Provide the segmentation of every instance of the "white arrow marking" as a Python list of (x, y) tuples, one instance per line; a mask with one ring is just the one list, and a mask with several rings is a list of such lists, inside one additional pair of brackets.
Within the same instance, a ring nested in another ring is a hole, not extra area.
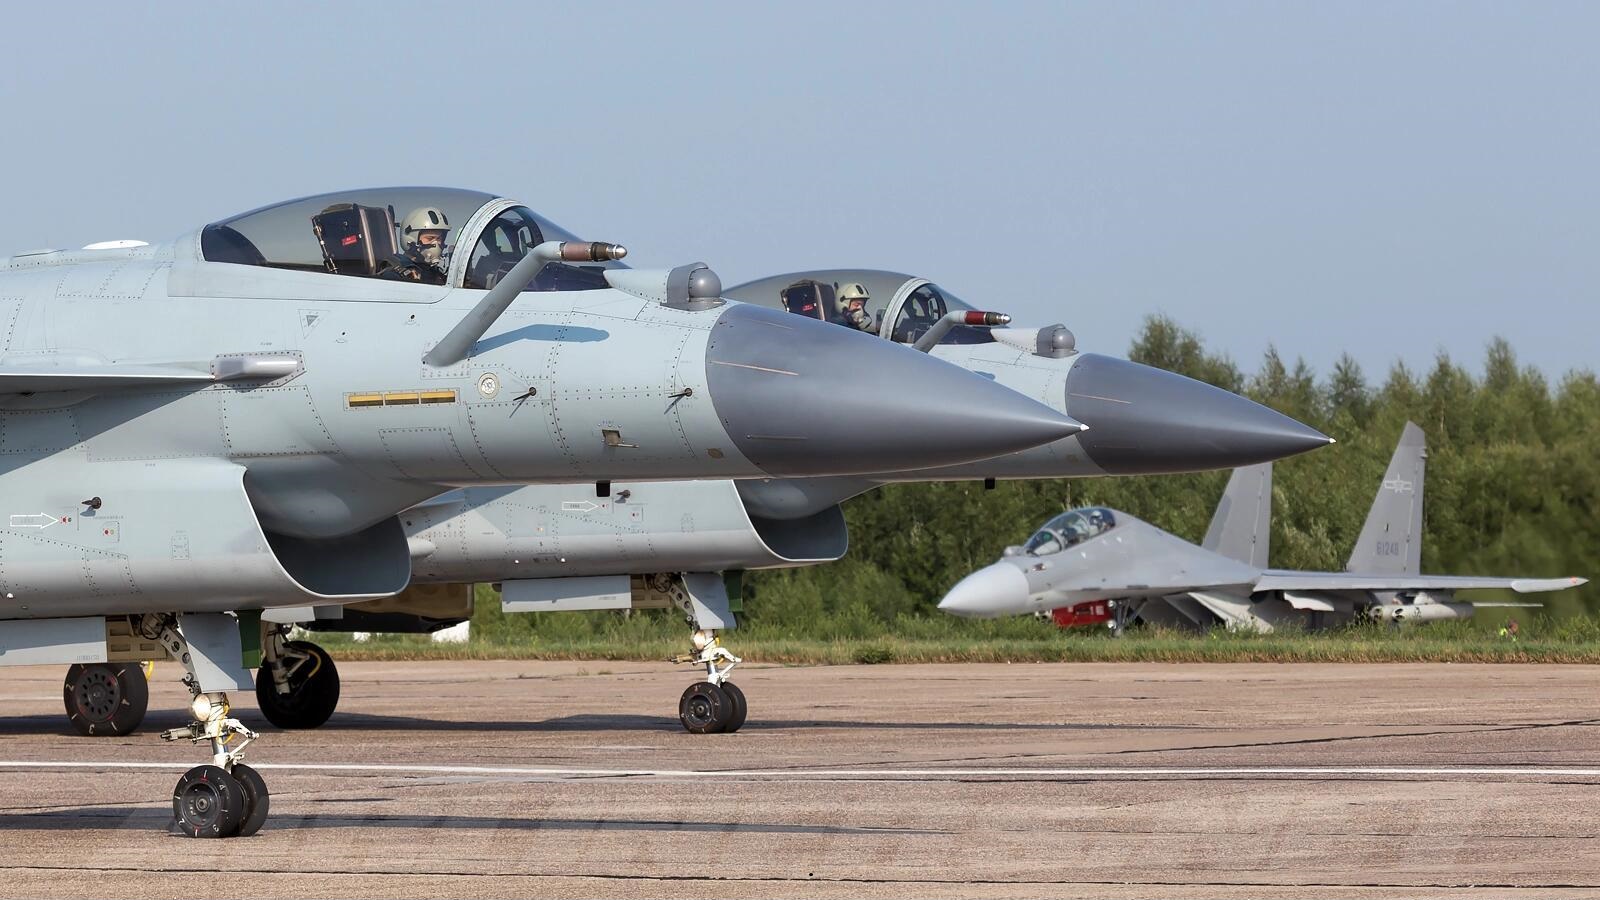
[(589, 512), (600, 508), (600, 505), (593, 502), (585, 500), (586, 501), (563, 501), (561, 509), (565, 512)]
[(46, 528), (58, 522), (57, 516), (45, 513), (14, 515), (9, 516), (9, 526), (16, 528)]

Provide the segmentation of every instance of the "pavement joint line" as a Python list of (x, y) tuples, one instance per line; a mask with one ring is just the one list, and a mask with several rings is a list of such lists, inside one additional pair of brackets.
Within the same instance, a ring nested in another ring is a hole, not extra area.
[[(1600, 777), (1600, 767), (1442, 766), (1271, 766), (1094, 767), (920, 768), (742, 769), (720, 770), (542, 767), (514, 767), (405, 764), (321, 763), (252, 763), (252, 767), (261, 770), (325, 772), (371, 772), (461, 775), (511, 775), (586, 778), (634, 778), (645, 777), (711, 779), (732, 778), (755, 779), (847, 779), (1008, 777), (1107, 778), (1192, 776), (1252, 777), (1358, 775), (1376, 776), (1537, 777)], [(193, 762), (0, 760), (0, 769), (16, 770), (60, 768), (88, 769), (149, 769), (172, 770), (192, 768)]]

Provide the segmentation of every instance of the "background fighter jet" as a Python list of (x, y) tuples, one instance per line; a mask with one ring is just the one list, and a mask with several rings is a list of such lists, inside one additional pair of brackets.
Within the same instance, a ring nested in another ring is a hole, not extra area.
[(1557, 591), (1587, 583), (1585, 578), (1532, 579), (1420, 575), (1423, 467), (1426, 454), (1422, 430), (1408, 422), (1344, 574), (1268, 569), (1271, 480), (1270, 463), (1238, 469), (1231, 478), (1200, 548), (1124, 512), (1103, 508), (1074, 509), (1050, 520), (1021, 547), (1012, 547), (1001, 560), (963, 578), (941, 601), (938, 608), (957, 616), (988, 617), (1051, 610), (1111, 598), (1153, 621), (1186, 620), (1198, 625), (1220, 624), (1263, 631), (1288, 622), (1318, 625), (1362, 615), (1388, 621), (1440, 619), (1470, 615), (1474, 604), (1454, 601), (1456, 591), (1503, 588), (1522, 593)]
[[(1065, 415), (958, 367), (848, 331), (721, 298), (720, 280), (702, 263), (656, 272), (620, 269), (621, 246), (581, 242), (520, 204), (488, 194), (439, 188), (388, 188), (315, 196), (242, 213), (157, 246), (115, 241), (78, 251), (24, 253), (0, 263), (0, 493), (10, 505), (0, 533), (0, 664), (113, 662), (164, 653), (185, 664), (195, 722), (167, 736), (211, 745), (213, 765), (190, 770), (176, 788), (175, 814), (197, 836), (250, 832), (265, 817), (264, 784), (238, 759), (253, 734), (229, 715), (226, 693), (247, 684), (246, 647), (286, 706), (300, 701), (291, 684), (319, 677), (321, 656), (258, 624), (261, 609), (331, 606), (393, 597), (409, 584), (412, 552), (397, 513), (457, 486), (532, 482), (608, 484), (609, 480), (821, 476), (965, 463), (1051, 441), (1083, 428)], [(887, 410), (863, 396), (826, 397), (823, 390), (844, 365), (882, 383), (925, 383), (927, 392)], [(103, 668), (67, 686), (69, 710), (119, 709), (125, 682)]]

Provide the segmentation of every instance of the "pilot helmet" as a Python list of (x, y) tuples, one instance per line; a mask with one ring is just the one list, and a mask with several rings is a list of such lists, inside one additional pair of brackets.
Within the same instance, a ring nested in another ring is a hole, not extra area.
[(842, 285), (836, 294), (835, 302), (836, 312), (840, 315), (844, 315), (848, 312), (851, 301), (858, 300), (863, 301), (863, 308), (866, 301), (871, 298), (867, 290), (861, 283), (847, 283)]
[[(445, 247), (445, 238), (449, 230), (449, 224), (444, 212), (435, 207), (419, 207), (408, 214), (402, 222), (401, 228), (402, 246), (405, 251), (431, 264), (439, 264)], [(438, 240), (433, 243), (421, 243), (422, 234), (429, 232), (437, 233)]]

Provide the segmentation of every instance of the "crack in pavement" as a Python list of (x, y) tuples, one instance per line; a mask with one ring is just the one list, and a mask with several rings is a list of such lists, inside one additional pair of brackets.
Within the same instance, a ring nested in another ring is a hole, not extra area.
[(1159, 753), (1178, 753), (1205, 750), (1236, 749), (1321, 744), (1393, 738), (1470, 735), (1524, 731), (1580, 726), (1591, 726), (1600, 724), (1600, 719), (1590, 719), (1477, 728), (1453, 729), (1437, 729), (1425, 731), (1336, 736), (1319, 738), (1305, 738), (1271, 741), (1161, 748), (1134, 748), (1111, 751), (1106, 755), (1121, 755)]

